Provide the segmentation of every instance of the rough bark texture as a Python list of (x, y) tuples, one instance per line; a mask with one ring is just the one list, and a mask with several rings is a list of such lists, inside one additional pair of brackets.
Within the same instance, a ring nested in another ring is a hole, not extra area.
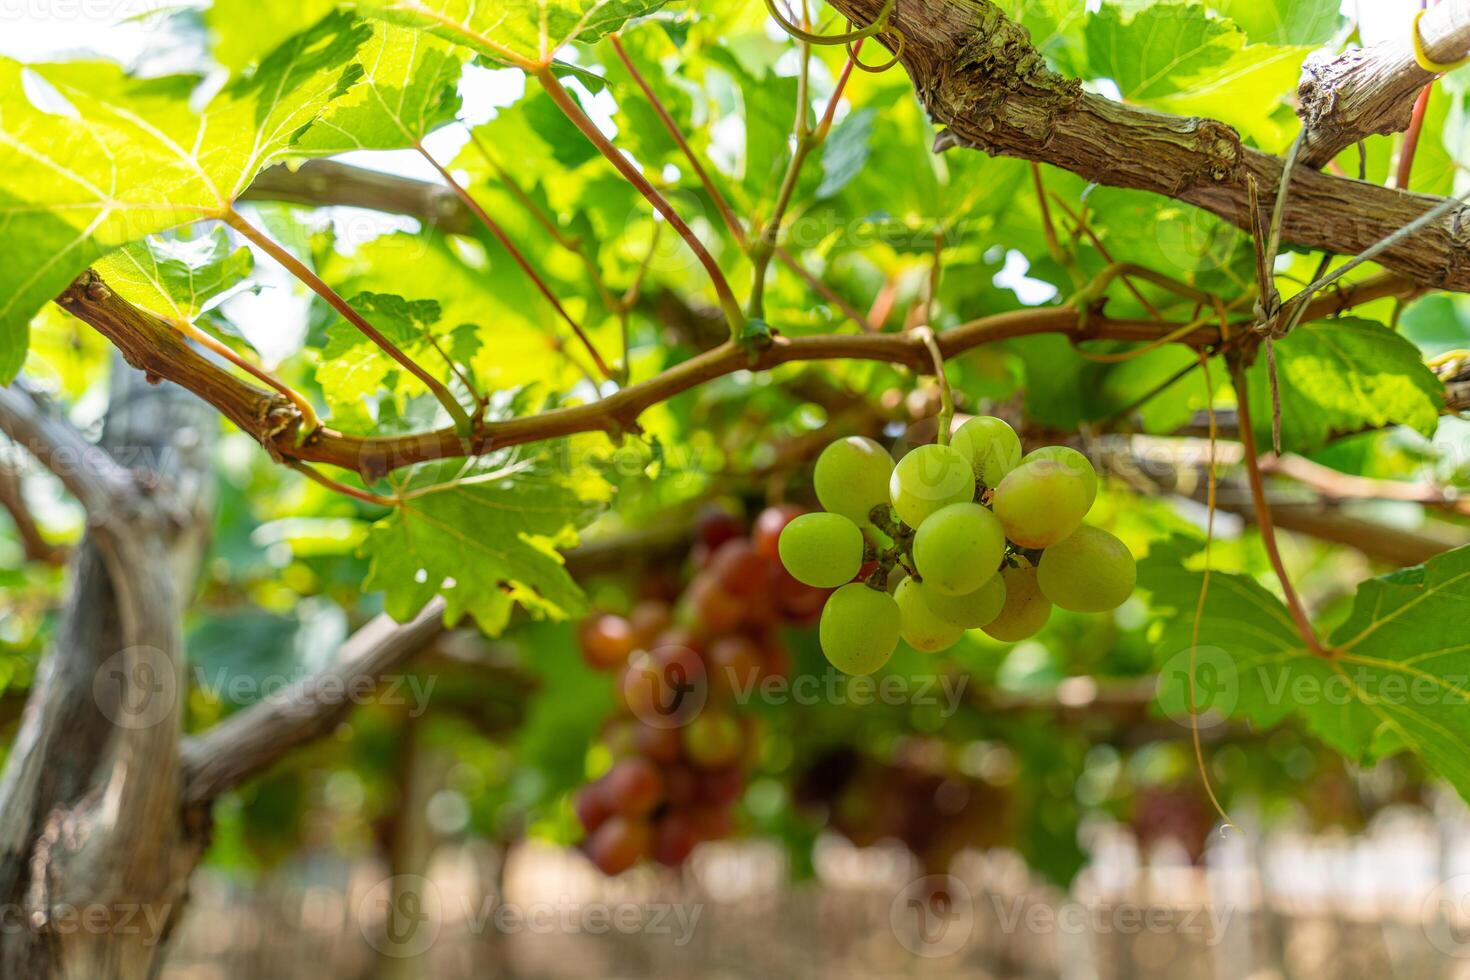
[[(1308, 60), (1304, 65), (1298, 92), (1298, 113), (1308, 134), (1298, 159), (1308, 166), (1321, 167), (1346, 148), (1368, 136), (1402, 131), (1408, 126), (1415, 97), (1423, 87), (1437, 77), (1421, 68), (1415, 58), (1412, 38), (1406, 34), (1365, 48), (1354, 48), (1331, 60)], [(1426, 52), (1435, 62), (1452, 63), (1470, 53), (1470, 0), (1444, 0), (1427, 11), (1418, 25)]]
[[(1080, 82), (1051, 71), (1024, 31), (987, 0), (899, 0), (890, 21), (906, 38), (902, 59), (923, 105), (943, 129), (936, 148), (964, 147), (1046, 163), (1105, 185), (1149, 191), (1194, 204), (1243, 229), (1250, 226), (1247, 183), (1252, 176), (1268, 200), (1282, 173), (1281, 159), (1244, 146), (1235, 130), (1219, 121), (1154, 112), (1082, 91)], [(1356, 255), (1442, 202), (1438, 199), (1299, 168), (1293, 174), (1282, 226), (1284, 240), (1303, 247)], [(1470, 231), (1463, 207), (1382, 254), (1381, 264), (1423, 285), (1460, 291), (1470, 290)], [(834, 7), (857, 23), (872, 23), (884, 0), (833, 0)]]
[(24, 928), (0, 932), (0, 977), (143, 978), (156, 974), (166, 937), (185, 905), (187, 879), (204, 845), (204, 828), (180, 819), (177, 751), (183, 659), (179, 596), (188, 591), (206, 539), (207, 453), (216, 425), (208, 408), (177, 387), (154, 387), (119, 363), (102, 440), (106, 457), (57, 420), (38, 413), (28, 423), (27, 397), (15, 388), (1, 392), (0, 419), (6, 431), (56, 473), (87, 509), (89, 529), (70, 566), (70, 591), (53, 648), (44, 661), (0, 782), (0, 900), (24, 913)]

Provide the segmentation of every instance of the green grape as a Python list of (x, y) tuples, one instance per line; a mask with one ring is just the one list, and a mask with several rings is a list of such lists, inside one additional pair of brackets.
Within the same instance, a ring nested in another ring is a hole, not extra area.
[(1057, 445), (1038, 448), (1021, 459), (1022, 463), (1040, 459), (1051, 460), (1063, 466), (1068, 472), (1081, 476), (1088, 486), (1088, 508), (1095, 502), (1098, 490), (1098, 478), (1094, 467), (1085, 455), (1070, 447)]
[(889, 502), (889, 481), (894, 468), (892, 457), (881, 445), (871, 439), (854, 436), (835, 441), (826, 447), (817, 459), (813, 475), (814, 489), (824, 510), (844, 516), (861, 526), (867, 525), (872, 508)]
[(1136, 565), (1133, 557), (1121, 540), (1105, 530), (1084, 524), (1071, 535), (1046, 549), (1039, 562), (1037, 580), (1039, 588), (1050, 601), (1064, 609), (1084, 613), (1106, 612), (1119, 606), (1132, 594), (1136, 581)]
[(1091, 496), (1085, 477), (1056, 460), (1038, 459), (1023, 463), (1003, 479), (990, 501), (1008, 539), (1024, 548), (1046, 548), (1070, 534), (1080, 525), (1090, 506)]
[(901, 636), (911, 647), (922, 652), (937, 652), (953, 646), (963, 636), (964, 628), (948, 621), (939, 615), (929, 604), (922, 584), (911, 577), (906, 577), (899, 584), (893, 596), (900, 613)]
[(836, 590), (829, 598), (822, 612), (819, 627), (820, 645), (829, 662), (843, 672), (854, 675), (870, 674), (884, 665), (896, 647), (900, 632), (900, 611), (894, 597), (859, 583), (851, 583)]
[(920, 584), (930, 608), (944, 620), (966, 629), (980, 628), (986, 626), (998, 616), (1005, 603), (1006, 593), (1004, 577), (997, 573), (976, 591), (958, 596), (948, 596), (931, 589), (926, 581)]
[(913, 545), (915, 568), (927, 586), (940, 593), (956, 596), (973, 592), (994, 576), (1004, 555), (1006, 545), (1004, 532), (999, 521), (990, 510), (976, 503), (956, 503), (940, 509), (928, 517), (917, 530)]
[(818, 588), (832, 588), (852, 581), (861, 568), (864, 552), (864, 538), (857, 525), (843, 515), (817, 512), (797, 516), (783, 529), (778, 540), (778, 552), (784, 567), (799, 583)]
[(1022, 460), (1020, 439), (1005, 421), (994, 417), (980, 416), (969, 419), (951, 437), (951, 446), (970, 460), (976, 478), (988, 488), (994, 488)]
[(1001, 573), (1006, 589), (1005, 602), (998, 616), (982, 630), (992, 637), (1005, 642), (1016, 642), (1033, 636), (1043, 628), (1051, 614), (1052, 604), (1038, 588), (1036, 569), (1023, 558), (1018, 558), (1017, 566), (1004, 568)]
[(954, 448), (938, 445), (924, 445), (913, 450), (899, 461), (890, 479), (891, 500), (901, 519), (911, 528), (917, 528), (934, 512), (950, 504), (973, 501), (975, 494), (975, 481), (969, 461)]

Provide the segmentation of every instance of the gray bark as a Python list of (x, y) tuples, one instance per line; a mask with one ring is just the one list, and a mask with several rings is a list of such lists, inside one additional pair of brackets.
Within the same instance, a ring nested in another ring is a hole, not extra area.
[(118, 360), (100, 452), (14, 387), (0, 392), (0, 420), (11, 435), (57, 474), (88, 510), (88, 530), (69, 567), (69, 591), (54, 645), (43, 662), (0, 781), (0, 897), (10, 915), (0, 932), (0, 976), (34, 978), (141, 978), (156, 975), (166, 938), (187, 898), (187, 878), (204, 847), (203, 826), (183, 820), (179, 806), (178, 747), (183, 670), (181, 600), (190, 591), (208, 534), (208, 457), (217, 422), (210, 408), (173, 385), (154, 386)]

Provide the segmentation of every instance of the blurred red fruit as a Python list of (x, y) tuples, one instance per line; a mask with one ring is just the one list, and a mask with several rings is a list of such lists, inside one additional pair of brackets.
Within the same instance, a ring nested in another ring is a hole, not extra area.
[(583, 657), (590, 666), (599, 670), (610, 670), (624, 663), (638, 644), (633, 627), (629, 621), (619, 616), (608, 614), (595, 615), (583, 623), (580, 632), (580, 644)]

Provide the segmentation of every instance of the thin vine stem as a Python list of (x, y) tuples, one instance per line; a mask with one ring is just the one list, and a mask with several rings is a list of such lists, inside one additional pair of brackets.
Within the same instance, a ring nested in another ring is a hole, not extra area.
[(794, 146), (772, 213), (748, 251), (753, 266), (751, 291), (748, 304), (749, 316), (759, 319), (764, 317), (764, 296), (769, 266), (780, 237), (781, 227), (796, 190), (806, 159), (819, 143), (808, 124), (810, 79), (811, 44), (803, 39), (801, 43), (794, 129)]
[(780, 10), (778, 0), (765, 0), (766, 6), (771, 16), (786, 33), (807, 45), (830, 46), (848, 45), (876, 35), (886, 30), (888, 20), (895, 6), (895, 0), (885, 0), (884, 5), (876, 16), (873, 23), (863, 28), (851, 30), (837, 35), (823, 35), (814, 33), (804, 27), (790, 21)]
[(620, 312), (619, 304), (607, 285), (597, 264), (587, 252), (582, 242), (569, 237), (553, 218), (542, 210), (509, 171), (504, 168), (476, 134), (471, 130), (469, 134), (470, 141), (495, 174), (496, 178), (561, 248), (574, 255), (583, 263), (593, 284), (604, 304), (610, 312)]
[(952, 391), (946, 375), (944, 358), (933, 329), (927, 324), (914, 329), (914, 333), (921, 339), (929, 354), (940, 393), (941, 407), (938, 419), (938, 429), (937, 440), (940, 445), (949, 445), (951, 429), (955, 413), (955, 408)]
[(289, 460), (286, 465), (322, 486), (334, 492), (343, 494), (367, 503), (393, 508), (400, 506), (400, 501), (394, 498), (383, 496), (345, 484), (325, 475), (311, 466), (298, 460)]
[(290, 401), (303, 416), (299, 430), (304, 438), (321, 428), (321, 423), (310, 401), (302, 394), (276, 377), (270, 372), (255, 364), (189, 321), (180, 318), (169, 320), (177, 329), (188, 337), (275, 390)]
[(1244, 367), (1238, 357), (1232, 361), (1231, 368), (1237, 400), (1238, 425), (1256, 518), (1266, 552), (1279, 582), (1291, 616), (1307, 648), (1318, 656), (1331, 656), (1330, 652), (1324, 649), (1317, 636), (1298, 594), (1289, 577), (1277, 543), (1273, 518), (1265, 495), (1249, 404), (1248, 384)]
[[(614, 35), (615, 49), (667, 132), (679, 148), (737, 244), (743, 249), (749, 250), (749, 237), (746, 229), (704, 164), (645, 76), (628, 54), (618, 38)], [(812, 273), (787, 249), (778, 243), (774, 249), (774, 256), (813, 291), (837, 308), (865, 332), (877, 332), (879, 328), (866, 316), (828, 284)], [(848, 58), (839, 77), (831, 99), (817, 130), (825, 136), (830, 130), (844, 90), (852, 74), (853, 62)], [(861, 51), (862, 41), (853, 46), (855, 51)]]
[(650, 183), (628, 159), (598, 128), (564, 87), (548, 65), (533, 70), (533, 75), (567, 117), (602, 154), (642, 195), (675, 230), (690, 248), (709, 275), (730, 328), (732, 339), (743, 340), (745, 331), (745, 316), (720, 266), (692, 230), (663, 195)]
[(579, 322), (571, 316), (554, 291), (518, 246), (509, 237), (503, 228), (450, 172), (431, 155), (420, 141), (415, 141), (414, 148), (435, 170), (456, 195), (500, 244), (567, 325), (586, 350), (599, 372), (607, 379), (613, 379), (614, 375)]
[(446, 410), (459, 428), (467, 431), (471, 426), (470, 417), (444, 384), (409, 357), (371, 324), (330, 286), (290, 252), (248, 221), (233, 208), (222, 213), (221, 220), (264, 251), (311, 289), (349, 322), (427, 387)]
[(745, 247), (745, 230), (725, 197), (675, 121), (644, 75), (628, 53), (619, 35), (615, 34), (609, 39), (612, 47), (658, 117), (690, 165), (696, 177), (714, 204), (727, 228), (738, 243)]
[(1198, 719), (1198, 708), (1195, 676), (1200, 632), (1212, 574), (1212, 552), (1217, 504), (1217, 462), (1218, 424), (1214, 404), (1214, 390), (1207, 351), (1197, 351), (1198, 365), (1203, 371), (1209, 440), (1209, 456), (1206, 466), (1207, 494), (1206, 498), (1207, 514), (1203, 574), (1191, 630), (1190, 662), (1188, 692), (1188, 706), (1191, 719), (1191, 733), (1193, 748), (1199, 772), (1208, 797), (1217, 812), (1228, 826), (1235, 826), (1215, 793), (1205, 761)]

